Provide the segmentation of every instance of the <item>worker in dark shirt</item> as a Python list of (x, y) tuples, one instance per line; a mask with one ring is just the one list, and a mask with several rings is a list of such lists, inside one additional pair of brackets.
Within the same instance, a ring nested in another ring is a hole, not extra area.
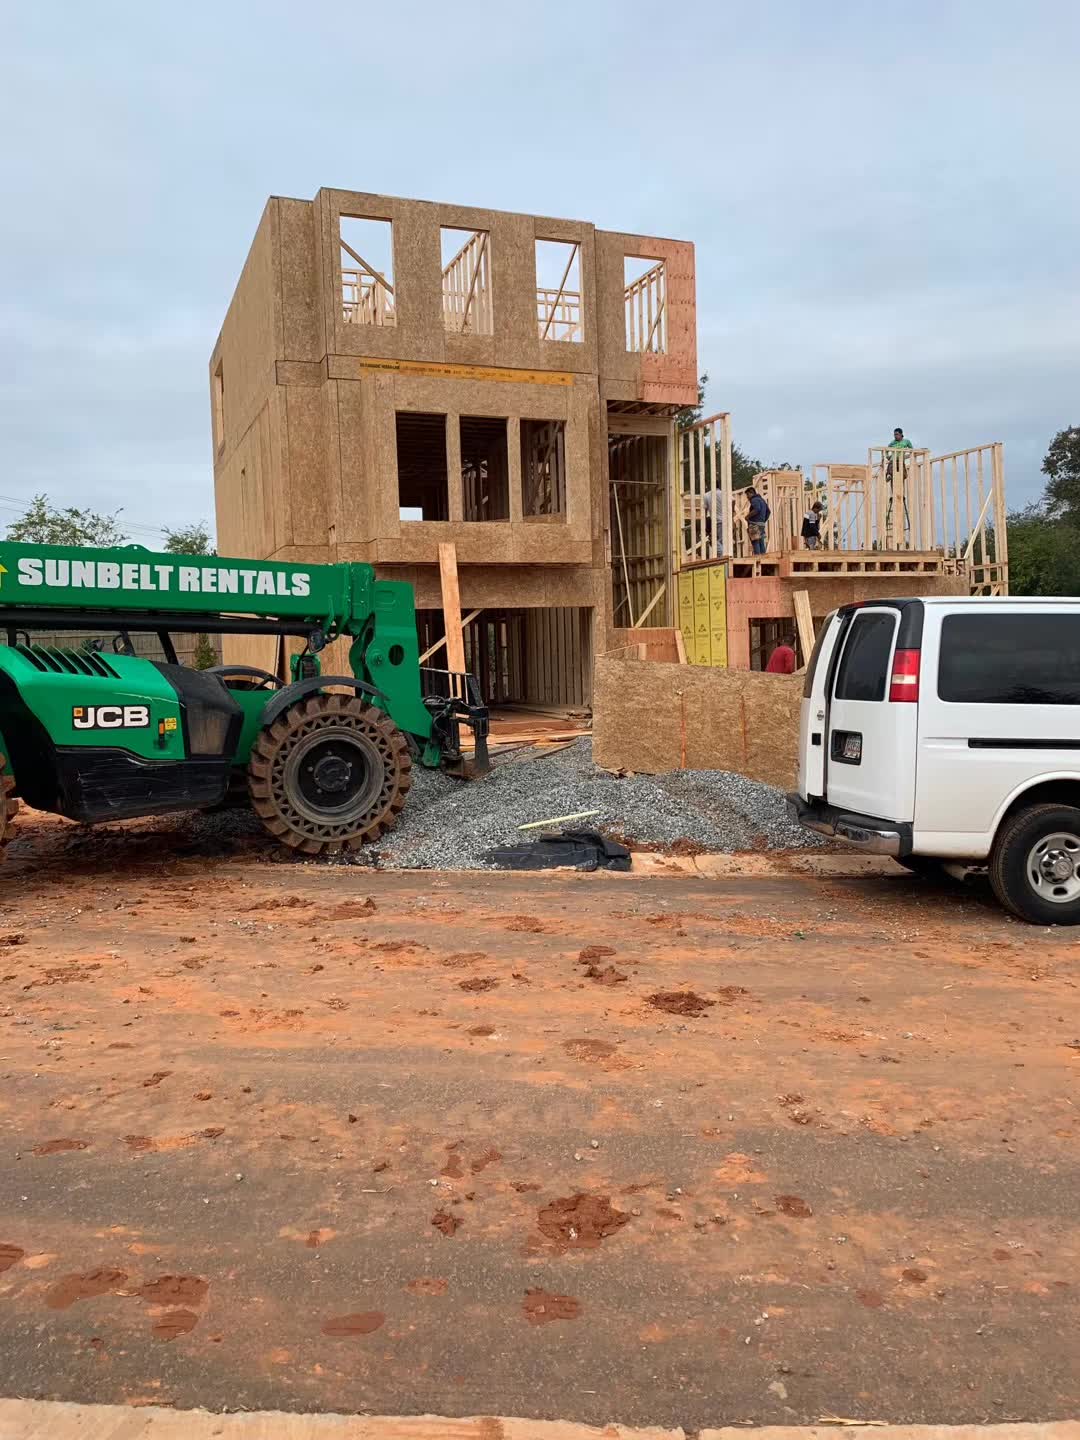
[(814, 550), (818, 548), (820, 537), (820, 529), (823, 506), (820, 501), (815, 501), (805, 514), (802, 521), (801, 534), (807, 549)]
[(747, 529), (753, 555), (762, 555), (766, 553), (766, 526), (771, 513), (769, 504), (751, 483), (747, 491), (748, 506), (747, 517)]

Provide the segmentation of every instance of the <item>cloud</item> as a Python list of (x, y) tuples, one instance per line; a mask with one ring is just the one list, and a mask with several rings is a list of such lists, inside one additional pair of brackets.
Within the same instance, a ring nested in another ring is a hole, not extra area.
[(712, 374), (710, 400), (733, 411), (736, 438), (764, 460), (854, 457), (898, 423), (938, 449), (1004, 437), (1010, 493), (1016, 502), (1039, 493), (1038, 462), (1052, 433), (1079, 416), (1080, 204), (1074, 154), (1080, 111), (1073, 69), (1080, 33), (1080, 6), (1057, 0), (1027, 6), (1020, 25), (1012, 0), (912, 0), (901, 6), (690, 0), (675, 12), (638, 0), (551, 1), (539, 10), (475, 0), (467, 25), (435, 0), (415, 0), (406, 13), (267, 0), (255, 8), (193, 0), (179, 8), (102, 0), (84, 8), (17, 7), (5, 30), (0, 99), (10, 143), (0, 157), (6, 221), (0, 235), (0, 414), (5, 494), (47, 489), (57, 502), (124, 509), (138, 521), (178, 524), (213, 513), (206, 361), (266, 198), (334, 185), (589, 219), (608, 228), (683, 236), (697, 241), (701, 365)]

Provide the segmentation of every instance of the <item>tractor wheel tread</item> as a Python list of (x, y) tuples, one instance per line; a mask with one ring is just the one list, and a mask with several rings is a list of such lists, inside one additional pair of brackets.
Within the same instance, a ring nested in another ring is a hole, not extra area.
[[(307, 855), (335, 854), (359, 848), (380, 838), (396, 823), (412, 783), (412, 761), (407, 742), (390, 717), (360, 696), (335, 693), (309, 696), (295, 702), (257, 736), (249, 758), (248, 781), (252, 808), (269, 832), (291, 848)], [(370, 766), (377, 760), (382, 766), (382, 780), (366, 811), (350, 820), (335, 820), (332, 814), (321, 823), (309, 797), (293, 799), (288, 793), (287, 760), (297, 743), (306, 742), (323, 727), (356, 731), (363, 740)]]
[[(20, 808), (20, 801), (12, 795), (15, 788), (15, 778), (5, 773), (0, 784), (0, 848), (6, 845), (12, 837), (13, 822)], [(0, 770), (6, 769), (6, 757), (0, 754)]]

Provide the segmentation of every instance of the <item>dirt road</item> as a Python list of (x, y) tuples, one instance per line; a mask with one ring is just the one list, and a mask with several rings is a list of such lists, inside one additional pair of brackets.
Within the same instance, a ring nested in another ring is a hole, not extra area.
[(942, 1422), (1068, 1417), (1080, 1406), (1080, 1084), (1080, 1003), (1076, 935), (1026, 929), (981, 900), (929, 889), (906, 877), (747, 876), (726, 879), (384, 874), (175, 854), (169, 832), (92, 843), (55, 824), (6, 864), (0, 913), (0, 1393), (72, 1400), (393, 1413), (502, 1414), (673, 1425), (807, 1422), (827, 1415)]

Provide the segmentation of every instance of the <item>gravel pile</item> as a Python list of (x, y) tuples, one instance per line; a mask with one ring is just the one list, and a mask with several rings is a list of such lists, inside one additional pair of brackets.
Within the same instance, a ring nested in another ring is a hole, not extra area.
[(792, 848), (818, 844), (817, 838), (788, 819), (782, 792), (734, 773), (719, 771), (684, 771), (663, 775), (619, 778), (596, 767), (592, 760), (590, 740), (583, 738), (570, 747), (545, 756), (510, 755), (496, 759), (495, 769), (483, 779), (465, 782), (415, 767), (413, 787), (397, 827), (377, 845), (355, 857), (355, 863), (397, 868), (486, 868), (486, 854), (495, 846), (523, 841), (530, 833), (517, 830), (520, 824), (588, 810), (600, 813), (576, 824), (640, 845), (665, 847), (685, 840), (695, 848), (725, 852)]

